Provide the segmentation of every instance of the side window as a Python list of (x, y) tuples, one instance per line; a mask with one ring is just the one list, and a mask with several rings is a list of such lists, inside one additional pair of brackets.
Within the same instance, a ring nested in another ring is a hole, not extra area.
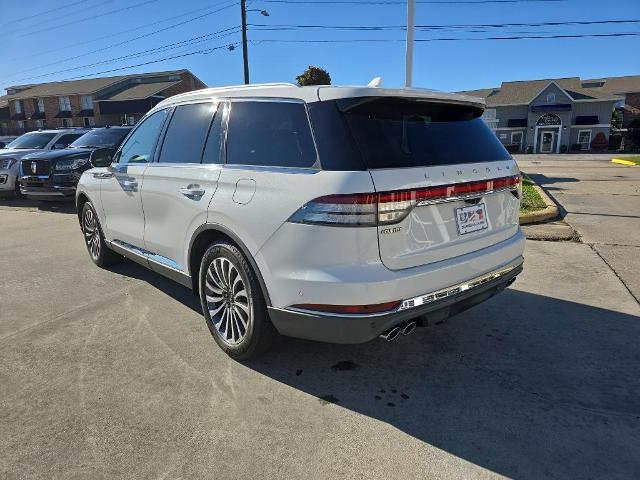
[(218, 109), (211, 126), (208, 136), (205, 148), (202, 162), (210, 164), (219, 164), (224, 163), (224, 125), (228, 114), (229, 106), (228, 102), (219, 103)]
[(310, 167), (315, 164), (317, 157), (304, 104), (291, 102), (248, 102), (232, 102), (227, 137), (227, 160), (229, 164), (294, 167)]
[(115, 161), (120, 164), (139, 163), (146, 163), (150, 161), (154, 151), (154, 147), (165, 120), (168, 113), (169, 109), (163, 109), (154, 113), (142, 121), (123, 145)]
[(163, 142), (159, 162), (164, 163), (200, 163), (207, 135), (216, 106), (213, 102), (177, 106), (172, 116)]
[(82, 135), (78, 134), (67, 134), (69, 135), (64, 135), (57, 139), (55, 142), (56, 145), (61, 144), (65, 146), (66, 147)]

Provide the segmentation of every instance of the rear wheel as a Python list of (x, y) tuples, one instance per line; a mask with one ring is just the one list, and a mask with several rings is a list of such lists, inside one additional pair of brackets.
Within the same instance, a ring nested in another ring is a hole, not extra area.
[(242, 253), (234, 244), (223, 241), (213, 243), (206, 251), (201, 262), (199, 280), (202, 309), (209, 328), (217, 344), (231, 357), (238, 360), (246, 360), (260, 355), (270, 348), (278, 335), (268, 317), (265, 300), (255, 274)]
[(106, 267), (122, 260), (123, 257), (113, 251), (107, 246), (98, 221), (97, 215), (90, 201), (88, 201), (83, 205), (81, 220), (81, 227), (89, 254), (93, 262), (100, 267)]

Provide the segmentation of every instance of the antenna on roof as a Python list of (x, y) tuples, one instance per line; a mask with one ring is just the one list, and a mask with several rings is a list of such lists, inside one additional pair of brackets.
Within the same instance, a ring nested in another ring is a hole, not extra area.
[(379, 87), (382, 85), (382, 81), (383, 81), (382, 77), (375, 77), (366, 85), (369, 87)]

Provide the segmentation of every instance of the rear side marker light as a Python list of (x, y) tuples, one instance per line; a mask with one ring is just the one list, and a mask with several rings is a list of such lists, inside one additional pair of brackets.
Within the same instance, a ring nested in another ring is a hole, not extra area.
[(499, 191), (510, 191), (519, 199), (522, 179), (519, 175), (488, 180), (429, 187), (417, 189), (374, 193), (342, 194), (319, 197), (307, 203), (289, 218), (288, 222), (335, 226), (368, 227), (398, 223), (404, 219), (416, 206), (452, 201)]
[(338, 305), (316, 304), (300, 304), (291, 306), (290, 309), (302, 310), (312, 312), (338, 314), (356, 315), (363, 314), (372, 314), (390, 312), (397, 310), (400, 307), (401, 301), (393, 301), (378, 304), (364, 305)]

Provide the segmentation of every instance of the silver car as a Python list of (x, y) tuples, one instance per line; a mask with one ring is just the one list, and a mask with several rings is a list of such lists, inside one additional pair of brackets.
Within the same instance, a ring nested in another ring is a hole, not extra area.
[(522, 270), (524, 239), (518, 221), (521, 187), (519, 167), (481, 118), (484, 107), (481, 99), (422, 90), (272, 84), (200, 90), (166, 99), (150, 111), (127, 137), (113, 158), (94, 161), (95, 168), (84, 172), (78, 185), (76, 201), (81, 227), (91, 259), (102, 268), (125, 256), (192, 289), (200, 298), (204, 317), (217, 344), (234, 359), (246, 359), (265, 351), (279, 334), (321, 341), (351, 344), (412, 333), (418, 321), (448, 317), (487, 299), (509, 285)]
[(26, 133), (15, 139), (4, 148), (0, 150), (0, 193), (5, 192), (13, 193), (20, 198), (21, 196), (18, 180), (19, 175), (19, 160), (31, 153), (60, 149), (64, 149), (71, 143), (89, 130), (77, 128), (77, 129), (43, 130)]

